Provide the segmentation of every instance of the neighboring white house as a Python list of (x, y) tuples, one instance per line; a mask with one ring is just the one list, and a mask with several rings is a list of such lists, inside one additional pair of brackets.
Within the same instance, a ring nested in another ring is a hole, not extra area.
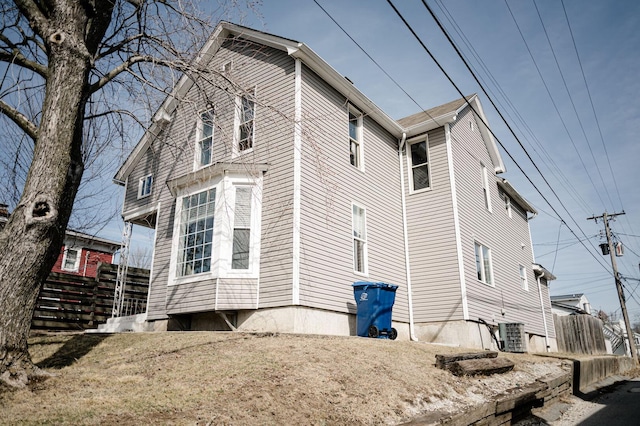
[(530, 350), (555, 349), (555, 337), (547, 281), (556, 278), (534, 261), (528, 221), (536, 215), (535, 209), (501, 176), (505, 168), (477, 94), (395, 121), (304, 44), (225, 22), (219, 24), (196, 60), (196, 65), (211, 72), (194, 81), (184, 76), (155, 115), (154, 122), (113, 179), (125, 187), (124, 220), (155, 229), (155, 245), (147, 317), (147, 329), (225, 329), (354, 335), (356, 307), (351, 284), (356, 281), (388, 282), (399, 286), (392, 318), (400, 337), (486, 348), (496, 347), (489, 332), (500, 323), (523, 323)]
[(577, 294), (557, 295), (550, 297), (553, 313), (562, 316), (576, 314), (586, 314), (591, 315), (591, 306), (586, 296), (582, 292)]

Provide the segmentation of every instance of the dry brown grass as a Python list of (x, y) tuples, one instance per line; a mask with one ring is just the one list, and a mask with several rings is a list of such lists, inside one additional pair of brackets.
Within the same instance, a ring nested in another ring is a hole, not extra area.
[(30, 342), (33, 361), (57, 375), (21, 391), (0, 393), (0, 423), (7, 424), (137, 425), (142, 424), (238, 424), (398, 424), (426, 411), (453, 411), (482, 402), (505, 389), (525, 384), (545, 375), (560, 371), (559, 360), (528, 355), (505, 355), (517, 362), (514, 372), (488, 378), (456, 377), (434, 367), (436, 353), (455, 353), (462, 349), (419, 343), (366, 338), (203, 332), (172, 332), (168, 333), (102, 335), (64, 334), (33, 337)]

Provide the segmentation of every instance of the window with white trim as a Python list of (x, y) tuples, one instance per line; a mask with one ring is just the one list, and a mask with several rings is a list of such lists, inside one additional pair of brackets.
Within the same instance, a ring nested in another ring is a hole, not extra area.
[(474, 243), (477, 277), (478, 280), (486, 284), (493, 285), (493, 278), (491, 260), (491, 252), (489, 248), (477, 242)]
[(138, 193), (138, 199), (144, 198), (150, 195), (151, 193), (152, 186), (153, 180), (153, 176), (154, 175), (150, 174), (146, 176), (141, 178), (140, 178), (139, 182)]
[(251, 229), (251, 208), (252, 188), (248, 186), (235, 186), (235, 203), (233, 233), (232, 261), (231, 268), (235, 270), (244, 270), (249, 269)]
[(512, 209), (511, 200), (509, 196), (505, 194), (503, 194), (503, 198), (505, 203), (505, 209), (509, 218), (512, 218)]
[(411, 174), (411, 190), (416, 191), (430, 188), (429, 158), (428, 145), (428, 140), (425, 140), (413, 142), (409, 144), (409, 149), (410, 153), (409, 157)]
[(363, 123), (362, 113), (349, 106), (348, 112), (349, 128), (349, 142), (350, 164), (361, 170), (363, 169), (362, 146), (362, 121)]
[(61, 270), (69, 271), (78, 271), (81, 253), (81, 250), (67, 247), (64, 251)]
[(482, 181), (483, 199), (484, 197), (485, 208), (491, 213), (491, 205), (489, 185), (488, 177), (488, 173), (487, 169), (484, 164), (481, 163), (482, 175), (481, 177)]
[(519, 265), (519, 269), (521, 288), (524, 290), (528, 291), (527, 271), (525, 267), (523, 265)]
[(255, 102), (246, 96), (241, 96), (239, 102), (238, 141), (237, 148), (238, 152), (248, 151), (253, 148), (255, 125), (254, 127), (255, 111)]
[(214, 133), (214, 110), (211, 109), (200, 113), (198, 119), (197, 132), (196, 161), (197, 167), (203, 167), (211, 164), (212, 160), (213, 139)]
[(216, 190), (211, 188), (182, 198), (180, 217), (179, 240), (177, 272), (178, 277), (210, 272), (212, 264), (212, 253)]
[(353, 203), (352, 208), (352, 223), (353, 245), (353, 263), (354, 271), (363, 274), (367, 274), (367, 244), (366, 221), (366, 213), (365, 208), (359, 206)]
[(169, 285), (218, 278), (257, 278), (259, 273), (260, 252), (262, 176), (250, 176), (242, 173), (214, 175), (207, 181), (202, 182), (198, 181), (177, 190), (175, 218), (169, 277)]

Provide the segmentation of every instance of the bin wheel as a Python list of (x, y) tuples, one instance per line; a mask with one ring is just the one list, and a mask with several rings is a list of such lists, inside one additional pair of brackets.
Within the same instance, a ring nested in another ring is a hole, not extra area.
[(397, 335), (397, 330), (395, 328), (391, 328), (391, 329), (388, 333), (388, 337), (390, 340), (394, 340), (396, 339), (398, 334)]
[(371, 325), (368, 330), (368, 336), (371, 338), (375, 338), (379, 337), (379, 330), (375, 325)]

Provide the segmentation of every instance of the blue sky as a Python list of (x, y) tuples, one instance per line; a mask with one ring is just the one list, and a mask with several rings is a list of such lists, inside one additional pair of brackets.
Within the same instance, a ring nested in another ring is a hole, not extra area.
[[(640, 125), (638, 94), (640, 90), (640, 34), (637, 30), (640, 14), (640, 2), (567, 0), (562, 1), (434, 0), (427, 1), (446, 27), (552, 188), (550, 189), (456, 54), (420, 0), (397, 0), (393, 2), (465, 95), (478, 92), (492, 129), (523, 170), (523, 174), (501, 149), (507, 169), (505, 176), (541, 213), (530, 223), (536, 260), (559, 277), (551, 285), (551, 294), (586, 293), (594, 309), (620, 313), (609, 258), (596, 251), (602, 224), (585, 218), (625, 210), (626, 215), (618, 217), (611, 227), (626, 247), (625, 256), (617, 259), (620, 271), (625, 277), (640, 278), (640, 175), (637, 171), (640, 147), (636, 140)], [(250, 16), (241, 24), (305, 43), (392, 117), (399, 118), (461, 97), (385, 0), (317, 0), (353, 38), (418, 104), (399, 89), (312, 0), (264, 0), (260, 17)], [(632, 322), (640, 315), (640, 290), (627, 300)], [(628, 279), (626, 286), (633, 293), (640, 282)], [(151, 236), (139, 230), (138, 238), (141, 244)], [(118, 228), (104, 231), (117, 239)], [(540, 189), (540, 196), (524, 174)], [(568, 227), (584, 242), (584, 248)], [(564, 225), (552, 209), (560, 213)]]

